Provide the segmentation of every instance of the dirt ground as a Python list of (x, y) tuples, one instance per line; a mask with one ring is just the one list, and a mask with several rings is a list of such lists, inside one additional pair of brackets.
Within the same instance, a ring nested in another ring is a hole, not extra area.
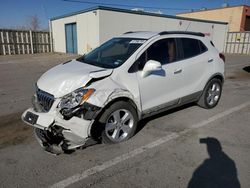
[(0, 56), (0, 149), (4, 148), (8, 146), (23, 143), (24, 141), (29, 142), (29, 135), (33, 134), (33, 129), (22, 122), (20, 118), (23, 111), (31, 105), (31, 97), (34, 91), (34, 86), (38, 78), (47, 70), (52, 67), (56, 65), (77, 57), (77, 55), (72, 54), (50, 53), (45, 54), (23, 55)]

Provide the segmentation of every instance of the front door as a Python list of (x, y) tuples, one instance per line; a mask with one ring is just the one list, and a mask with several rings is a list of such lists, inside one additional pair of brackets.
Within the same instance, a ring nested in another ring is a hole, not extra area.
[(76, 23), (72, 23), (70, 24), (66, 24), (65, 26), (66, 48), (66, 52), (69, 53), (77, 53), (77, 36), (76, 27)]
[[(158, 41), (153, 44), (142, 54), (138, 60), (139, 64), (139, 69), (140, 69), (137, 73), (137, 78), (138, 78), (141, 100), (141, 106), (144, 113), (152, 110), (174, 105), (178, 103), (178, 99), (182, 96), (181, 89), (183, 85), (182, 78), (182, 63), (178, 62), (178, 58), (176, 44), (176, 40), (173, 38), (169, 38), (167, 39), (162, 39)], [(149, 75), (145, 77), (142, 77), (142, 70), (145, 64), (149, 60), (154, 60), (160, 62), (162, 65), (162, 70), (153, 72)]]

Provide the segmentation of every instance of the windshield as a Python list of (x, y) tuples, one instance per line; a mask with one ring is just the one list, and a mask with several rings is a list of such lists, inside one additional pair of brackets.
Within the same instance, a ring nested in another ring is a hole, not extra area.
[(83, 56), (77, 59), (77, 60), (82, 62), (100, 67), (107, 68), (114, 68), (118, 67), (124, 63), (146, 40), (145, 39), (127, 38), (114, 38), (106, 42), (86, 55)]

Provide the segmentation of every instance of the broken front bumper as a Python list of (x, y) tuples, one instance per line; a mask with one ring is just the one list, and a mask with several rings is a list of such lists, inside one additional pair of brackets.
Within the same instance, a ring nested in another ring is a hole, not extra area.
[(42, 112), (37, 112), (32, 108), (27, 109), (22, 115), (22, 120), (26, 123), (36, 128), (35, 133), (36, 137), (43, 148), (47, 151), (58, 154), (59, 150), (63, 151), (64, 150), (70, 150), (78, 147), (83, 146), (90, 137), (90, 131), (92, 124), (94, 120), (92, 119), (87, 120), (79, 117), (73, 116), (69, 120), (64, 119), (60, 112), (54, 111), (52, 110), (46, 113)]

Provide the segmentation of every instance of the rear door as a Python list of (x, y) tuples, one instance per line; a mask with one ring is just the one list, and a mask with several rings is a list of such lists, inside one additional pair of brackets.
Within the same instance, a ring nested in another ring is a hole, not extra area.
[(213, 70), (213, 59), (209, 59), (210, 56), (207, 48), (199, 39), (191, 38), (178, 38), (178, 41), (182, 55), (180, 62), (182, 65), (182, 77), (181, 82), (183, 83), (182, 90), (183, 96), (187, 96), (203, 90), (203, 88)]

